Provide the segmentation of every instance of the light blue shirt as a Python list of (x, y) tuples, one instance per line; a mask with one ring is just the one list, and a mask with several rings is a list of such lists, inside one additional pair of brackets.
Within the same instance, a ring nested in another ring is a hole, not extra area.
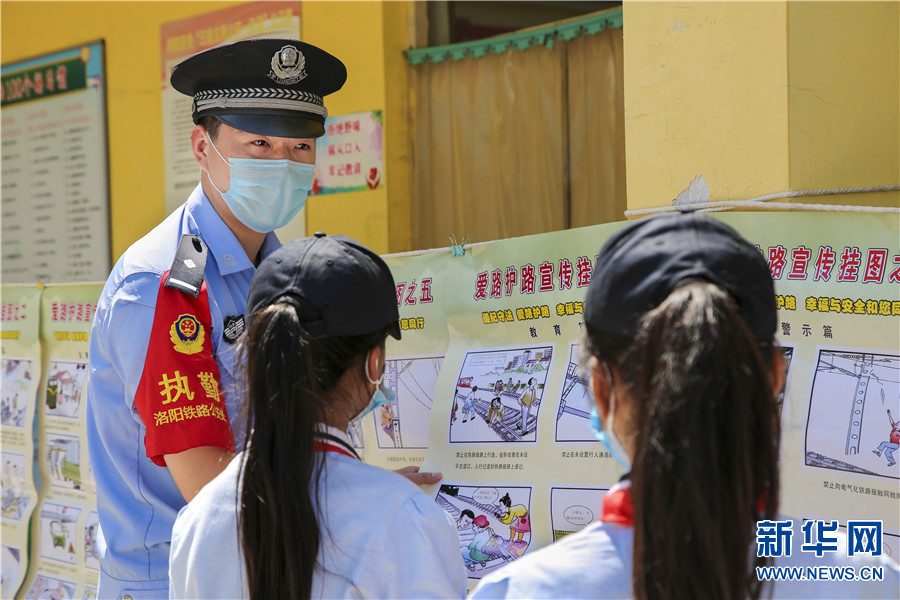
[[(312, 587), (312, 598), (465, 598), (466, 576), (459, 550), (459, 540), (454, 522), (435, 502), (404, 477), (335, 452), (326, 452), (319, 499), (320, 525), (329, 534), (322, 536)], [(239, 454), (219, 476), (206, 486), (180, 513), (174, 527), (170, 561), (171, 599), (248, 598), (244, 563), (238, 536), (236, 494), (243, 454)], [(346, 435), (330, 427), (328, 432), (350, 442)]]
[[(224, 319), (244, 315), (250, 282), (256, 270), (233, 233), (223, 221), (198, 185), (185, 203), (124, 253), (113, 269), (100, 297), (90, 339), (90, 373), (86, 419), (88, 447), (96, 486), (100, 527), (98, 538), (101, 566), (98, 595), (102, 597), (165, 598), (168, 590), (168, 559), (172, 525), (185, 502), (167, 469), (154, 464), (145, 456), (144, 439), (146, 430), (133, 402), (143, 371), (152, 327), (161, 277), (171, 267), (182, 233), (198, 234), (209, 248), (205, 272), (211, 318), (213, 351), (218, 367), (232, 430), (240, 437), (234, 373), (234, 345), (223, 339)], [(281, 245), (274, 233), (267, 234), (259, 254), (264, 258)]]

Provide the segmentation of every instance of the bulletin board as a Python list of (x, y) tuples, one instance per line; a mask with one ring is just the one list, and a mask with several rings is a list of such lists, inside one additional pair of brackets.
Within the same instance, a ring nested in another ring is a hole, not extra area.
[(5, 283), (68, 282), (105, 279), (110, 269), (110, 207), (104, 42), (98, 41), (1, 66), (0, 104), (2, 111), (2, 220), (1, 238), (2, 278)]

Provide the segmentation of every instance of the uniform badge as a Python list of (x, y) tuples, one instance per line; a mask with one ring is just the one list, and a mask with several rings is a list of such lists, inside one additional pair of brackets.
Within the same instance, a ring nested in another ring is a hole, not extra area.
[(183, 314), (173, 323), (170, 329), (170, 338), (176, 351), (189, 355), (198, 353), (202, 351), (205, 338), (205, 332), (203, 327), (195, 316), (188, 314)]
[(288, 85), (296, 83), (308, 76), (305, 70), (305, 57), (298, 49), (290, 45), (285, 45), (271, 58), (271, 69), (267, 76), (281, 85)]
[(238, 316), (229, 316), (224, 320), (223, 339), (230, 344), (233, 344), (240, 336), (244, 330), (245, 326), (245, 322), (243, 314)]

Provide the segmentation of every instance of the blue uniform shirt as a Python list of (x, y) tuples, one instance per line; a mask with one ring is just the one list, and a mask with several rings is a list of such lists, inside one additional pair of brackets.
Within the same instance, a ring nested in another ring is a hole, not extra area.
[[(208, 299), (211, 349), (218, 369), (220, 387), (232, 429), (239, 437), (242, 431), (235, 421), (238, 413), (234, 366), (235, 345), (223, 337), (226, 323), (244, 315), (250, 283), (256, 269), (235, 237), (198, 185), (186, 203), (124, 253), (115, 266), (100, 297), (90, 339), (90, 373), (87, 410), (87, 439), (97, 492), (100, 533), (98, 538), (102, 568), (98, 592), (101, 597), (165, 598), (167, 594), (169, 550), (173, 523), (179, 510), (186, 504), (168, 470), (153, 463), (147, 456), (144, 443), (147, 428), (135, 406), (135, 397), (149, 358), (147, 350), (153, 329), (163, 327), (168, 338), (169, 322), (154, 324), (161, 277), (171, 266), (182, 234), (197, 234), (209, 248), (204, 277)], [(281, 245), (274, 233), (267, 234), (259, 254), (262, 259)]]

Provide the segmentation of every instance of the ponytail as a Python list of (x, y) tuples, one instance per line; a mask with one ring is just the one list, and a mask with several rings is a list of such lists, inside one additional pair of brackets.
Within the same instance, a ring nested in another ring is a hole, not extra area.
[(245, 444), (237, 493), (239, 502), (238, 531), (245, 567), (250, 598), (310, 598), (322, 534), (316, 499), (316, 493), (324, 462), (315, 450), (317, 424), (325, 421), (324, 396), (334, 390), (348, 369), (359, 362), (366, 351), (385, 340), (383, 331), (363, 336), (314, 339), (301, 325), (306, 311), (302, 303), (290, 299), (270, 305), (252, 316), (243, 344), (247, 367), (247, 389), (245, 409)]
[(766, 563), (763, 558), (747, 561), (758, 519), (776, 519), (776, 502), (779, 492), (778, 457), (778, 419), (770, 380), (771, 340), (761, 343), (751, 335), (730, 296), (712, 283), (693, 283), (673, 291), (663, 303), (644, 317), (638, 336), (634, 341), (589, 334), (589, 351), (615, 364), (636, 409), (632, 489), (635, 517), (632, 583), (635, 598), (758, 598), (762, 590), (752, 568)]

